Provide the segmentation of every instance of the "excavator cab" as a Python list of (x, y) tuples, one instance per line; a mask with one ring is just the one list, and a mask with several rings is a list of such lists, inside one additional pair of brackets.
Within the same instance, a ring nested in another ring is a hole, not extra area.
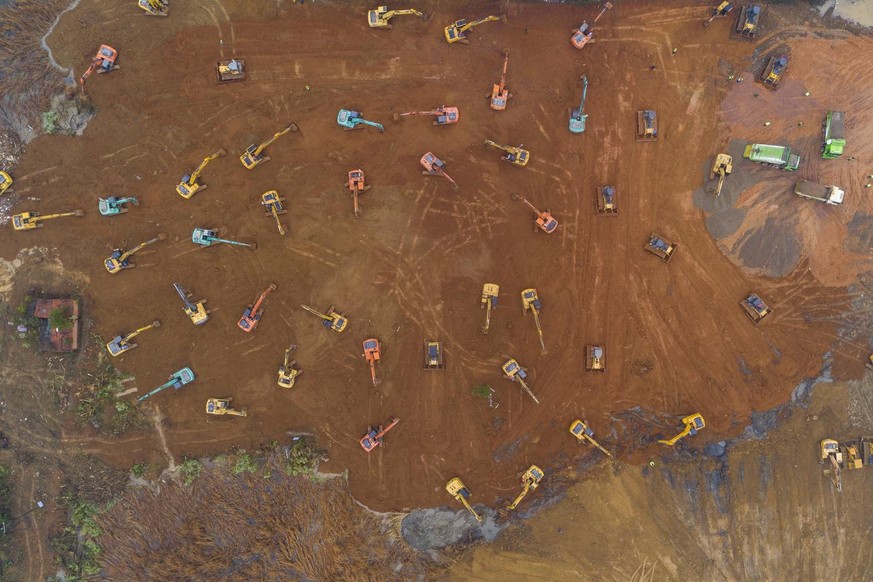
[(43, 227), (42, 222), (59, 218), (73, 216), (82, 217), (84, 214), (82, 210), (76, 210), (71, 212), (42, 215), (36, 212), (26, 212), (12, 216), (13, 229), (18, 231), (25, 230), (30, 230)]
[(88, 67), (81, 77), (80, 82), (83, 92), (85, 92), (85, 82), (90, 75), (95, 71), (99, 74), (106, 73), (121, 68), (116, 63), (118, 53), (115, 49), (108, 45), (101, 45), (92, 61), (91, 65)]
[(756, 293), (750, 293), (747, 297), (740, 302), (740, 304), (746, 314), (756, 325), (773, 312), (768, 306)]
[(587, 345), (586, 348), (586, 362), (585, 369), (589, 372), (606, 372), (605, 361), (605, 350), (604, 346)]
[(471, 497), (471, 493), (466, 487), (459, 477), (455, 477), (448, 481), (445, 488), (448, 493), (455, 499), (461, 502), (464, 506), (476, 519), (479, 523), (483, 521), (483, 517), (474, 510), (468, 501)]
[(376, 448), (383, 445), (384, 436), (395, 426), (399, 423), (399, 419), (395, 417), (389, 417), (384, 425), (374, 426), (369, 426), (367, 433), (359, 440), (360, 444), (365, 451), (369, 453)]
[(126, 205), (127, 203), (131, 203), (135, 206), (139, 206), (139, 200), (135, 197), (129, 197), (123, 198), (112, 196), (105, 199), (101, 198), (98, 199), (98, 210), (101, 215), (106, 216), (113, 216), (128, 212)]
[(678, 441), (686, 436), (694, 436), (706, 426), (702, 415), (698, 413), (693, 414), (685, 417), (681, 420), (685, 426), (682, 432), (681, 432), (671, 439), (667, 440), (659, 440), (658, 442), (669, 446), (673, 446)]
[(596, 200), (597, 200), (597, 210), (600, 215), (605, 216), (618, 216), (617, 194), (614, 186), (608, 185), (598, 189)]
[(246, 307), (238, 323), (238, 327), (247, 333), (253, 332), (258, 325), (263, 313), (262, 306), (268, 294), (277, 288), (276, 284), (271, 283), (267, 288), (258, 298), (255, 303)]
[(381, 345), (378, 339), (374, 338), (370, 338), (363, 342), (363, 356), (369, 365), (372, 381), (374, 386), (377, 386), (381, 380), (378, 376), (377, 369), (377, 365), (381, 359)]
[(247, 416), (247, 410), (244, 408), (239, 411), (231, 407), (232, 398), (209, 398), (206, 402), (206, 413), (213, 415)]
[(490, 327), (491, 311), (497, 308), (499, 292), (499, 285), (491, 283), (484, 283), (480, 303), (480, 308), (486, 309), (486, 316), (485, 323), (482, 327), (481, 330), (483, 334), (488, 334)]
[(490, 107), (492, 110), (499, 111), (505, 110), (509, 100), (512, 96), (506, 87), (505, 82), (508, 63), (508, 58), (509, 52), (505, 50), (504, 57), (504, 61), (500, 81), (498, 84), (494, 84), (492, 90), (490, 97)]
[(303, 371), (295, 367), (296, 363), (296, 360), (291, 360), (290, 356), (294, 346), (290, 346), (285, 351), (283, 364), (278, 371), (278, 378), (277, 382), (280, 387), (288, 389), (293, 388), (296, 379)]
[(112, 357), (116, 357), (139, 346), (132, 340), (137, 336), (147, 330), (161, 326), (160, 320), (154, 320), (152, 323), (123, 336), (119, 335), (106, 344), (107, 350)]
[(0, 195), (6, 192), (11, 186), (13, 182), (12, 177), (8, 173), (4, 171), (0, 171)]
[(474, 21), (469, 22), (465, 19), (458, 20), (444, 28), (444, 34), (446, 39), (449, 44), (460, 42), (464, 44), (469, 44), (469, 40), (466, 33), (473, 28), (484, 23), (498, 20), (505, 21), (505, 16), (490, 15)]
[(485, 140), (484, 144), (487, 148), (488, 146), (507, 152), (500, 158), (503, 160), (518, 166), (525, 167), (529, 161), (530, 157), (530, 152), (523, 148), (524, 143), (517, 146), (507, 146), (498, 144), (490, 140)]
[(280, 215), (287, 213), (287, 210), (283, 207), (284, 198), (280, 197), (277, 191), (271, 190), (261, 195), (261, 204), (265, 207), (265, 216), (272, 216), (275, 220), (280, 235), (284, 236), (286, 232), (279, 218)]
[(242, 81), (246, 79), (245, 64), (245, 59), (220, 60), (216, 62), (217, 76), (217, 83), (229, 83)]
[(169, 2), (165, 0), (138, 0), (137, 6), (143, 10), (149, 15), (161, 17), (167, 17), (169, 9)]
[(394, 16), (403, 15), (414, 15), (419, 17), (426, 21), (429, 16), (413, 9), (389, 10), (387, 6), (380, 6), (373, 10), (368, 10), (368, 25), (372, 28), (390, 29), (393, 27), (389, 22)]
[(678, 243), (674, 243), (659, 235), (652, 233), (644, 247), (644, 249), (658, 257), (665, 262), (669, 262), (678, 246)]
[(531, 465), (523, 475), (521, 479), (523, 487), (522, 491), (516, 498), (507, 508), (509, 510), (514, 510), (526, 496), (531, 491), (535, 490), (539, 485), (544, 476), (544, 472), (537, 465)]
[(424, 369), (429, 370), (440, 369), (444, 369), (444, 363), (443, 354), (440, 341), (425, 341), (424, 346)]
[(594, 432), (588, 425), (581, 420), (576, 419), (572, 422), (569, 428), (569, 432), (580, 442), (588, 441), (606, 455), (612, 457), (613, 455), (598, 443), (594, 438)]

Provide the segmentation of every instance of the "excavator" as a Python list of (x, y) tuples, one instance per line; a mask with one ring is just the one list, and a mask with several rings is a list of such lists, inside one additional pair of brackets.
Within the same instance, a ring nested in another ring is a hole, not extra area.
[(670, 241), (664, 237), (652, 232), (643, 249), (655, 255), (665, 262), (669, 262), (679, 244)]
[(714, 19), (721, 17), (726, 17), (728, 13), (732, 11), (733, 7), (727, 0), (721, 2), (718, 6), (712, 9), (712, 15), (708, 20), (704, 22), (703, 26), (706, 28), (711, 24)]
[(279, 387), (290, 389), (294, 386), (297, 377), (302, 374), (302, 370), (296, 367), (296, 360), (291, 360), (290, 357), (294, 347), (290, 346), (285, 350), (283, 364), (278, 370), (278, 376), (277, 383)]
[(506, 109), (509, 100), (512, 96), (505, 84), (506, 74), (507, 72), (509, 51), (504, 51), (504, 61), (500, 80), (499, 84), (494, 84), (490, 96), (490, 109), (497, 111), (501, 111)]
[(120, 248), (114, 249), (112, 253), (104, 262), (104, 266), (110, 274), (114, 274), (126, 269), (133, 268), (136, 266), (130, 263), (130, 257), (144, 248), (149, 245), (166, 239), (166, 235), (160, 232), (156, 237), (139, 244), (128, 251), (124, 251)]
[(612, 6), (611, 2), (606, 2), (602, 10), (590, 25), (585, 21), (576, 29), (571, 30), (571, 43), (576, 49), (581, 49), (593, 38), (593, 26)]
[(231, 407), (232, 398), (211, 398), (206, 401), (206, 412), (209, 414), (216, 415), (247, 416), (247, 410), (244, 408), (239, 411)]
[(378, 339), (374, 338), (370, 338), (363, 342), (363, 356), (369, 365), (372, 381), (374, 386), (377, 386), (381, 380), (377, 374), (377, 364), (381, 359), (381, 345)]
[(428, 15), (413, 9), (388, 10), (387, 6), (380, 6), (373, 10), (368, 10), (368, 25), (372, 28), (391, 29), (392, 25), (388, 22), (395, 16), (410, 15), (414, 15), (419, 17), (424, 21), (428, 21)]
[(617, 216), (619, 212), (617, 202), (617, 195), (615, 187), (610, 185), (599, 187), (597, 194), (597, 209), (599, 214), (605, 216)]
[(319, 317), (322, 321), (322, 325), (339, 333), (343, 332), (346, 328), (348, 324), (348, 319), (344, 316), (334, 311), (334, 307), (330, 306), (326, 311), (328, 313), (322, 313), (311, 307), (301, 304), (301, 308)]
[(360, 169), (356, 169), (349, 172), (347, 185), (352, 194), (353, 200), (353, 209), (355, 218), (359, 218), (361, 214), (359, 203), (359, 195), (372, 187), (365, 184), (365, 177), (363, 171)]
[(842, 491), (842, 486), (841, 471), (843, 464), (843, 457), (839, 447), (839, 443), (833, 439), (825, 439), (820, 442), (821, 459), (821, 463), (828, 462), (831, 466), (830, 472), (826, 470), (826, 474), (830, 473), (832, 481), (838, 493)]
[(752, 5), (748, 6), (740, 7), (739, 12), (732, 35), (743, 39), (752, 40), (756, 37), (758, 25), (762, 9), (759, 5)]
[(290, 123), (286, 128), (276, 133), (269, 139), (259, 145), (250, 145), (240, 157), (241, 162), (245, 168), (251, 170), (261, 163), (269, 161), (271, 157), (263, 154), (264, 149), (280, 137), (290, 132), (296, 133), (300, 130), (295, 123)]
[(778, 88), (783, 77), (787, 70), (789, 60), (787, 56), (783, 55), (778, 57), (770, 57), (767, 64), (762, 73), (760, 79), (762, 83), (768, 88), (774, 90)]
[(454, 191), (459, 189), (458, 183), (445, 172), (445, 162), (436, 157), (432, 152), (426, 152), (420, 160), (420, 164), (426, 169), (422, 173), (422, 175), (435, 176), (441, 176), (448, 180), (451, 184)]
[(384, 437), (391, 429), (399, 423), (399, 418), (391, 416), (387, 419), (384, 425), (374, 426), (369, 426), (367, 432), (359, 441), (363, 449), (368, 453), (382, 445)]
[(207, 165), (213, 160), (226, 154), (226, 150), (221, 148), (203, 159), (203, 160), (193, 173), (189, 174), (183, 175), (180, 182), (176, 187), (177, 193), (186, 200), (191, 198), (196, 192), (204, 190), (209, 186), (203, 184), (199, 184), (197, 180)]
[(740, 304), (746, 314), (756, 325), (772, 313), (772, 309), (762, 300), (760, 296), (755, 293), (750, 293), (747, 297), (740, 302)]
[(361, 112), (344, 109), (340, 109), (337, 116), (337, 123), (347, 131), (359, 129), (363, 129), (367, 126), (376, 128), (380, 133), (384, 131), (384, 127), (382, 124), (364, 119)]
[(519, 495), (515, 499), (507, 508), (507, 510), (514, 510), (526, 496), (531, 491), (535, 490), (539, 485), (544, 476), (544, 472), (536, 465), (531, 465), (521, 477), (523, 488)]
[(122, 198), (111, 196), (104, 199), (99, 197), (98, 206), (99, 213), (104, 216), (112, 216), (128, 212), (128, 210), (125, 205), (130, 202), (135, 206), (139, 206), (139, 200), (135, 197), (128, 197)]
[(498, 144), (491, 140), (486, 139), (483, 144), (487, 147), (492, 147), (506, 152), (506, 155), (501, 156), (501, 159), (508, 162), (521, 167), (526, 166), (530, 158), (530, 152), (523, 148), (524, 143), (517, 146), (507, 146)]
[(59, 218), (73, 216), (82, 217), (84, 214), (82, 210), (76, 210), (71, 212), (59, 213), (45, 215), (41, 215), (36, 212), (26, 212), (12, 216), (12, 221), (14, 230), (30, 230), (43, 227), (42, 222)]
[(137, 6), (143, 10), (149, 15), (161, 17), (165, 17), (168, 16), (169, 6), (168, 0), (138, 0)]
[(665, 445), (672, 446), (678, 441), (688, 435), (694, 436), (706, 426), (702, 415), (698, 413), (693, 414), (685, 417), (681, 420), (685, 426), (681, 432), (669, 440), (659, 440), (658, 442)]
[(458, 501), (460, 501), (463, 505), (476, 519), (480, 524), (483, 520), (483, 517), (475, 511), (468, 501), (472, 493), (467, 488), (459, 477), (455, 477), (448, 481), (445, 488), (448, 493)]
[(424, 369), (427, 370), (444, 369), (444, 361), (441, 343), (437, 341), (425, 341), (424, 346)]
[(13, 182), (12, 177), (8, 173), (4, 171), (0, 171), (0, 195), (6, 192), (11, 186)]
[(171, 374), (167, 382), (144, 395), (137, 398), (137, 401), (141, 402), (154, 395), (166, 389), (171, 387), (177, 390), (190, 383), (195, 380), (195, 375), (193, 371), (190, 367), (185, 367)]
[(193, 302), (189, 299), (192, 294), (184, 288), (178, 283), (173, 283), (173, 286), (183, 303), (183, 310), (194, 325), (203, 325), (208, 321), (210, 312), (205, 307), (206, 299)]
[(139, 328), (134, 331), (123, 336), (118, 335), (105, 345), (111, 357), (116, 357), (139, 346), (132, 341), (138, 335), (150, 329), (160, 327), (162, 323), (158, 320), (154, 320), (151, 324)]
[(469, 44), (469, 40), (466, 33), (473, 28), (482, 24), (493, 21), (507, 21), (505, 16), (490, 15), (471, 22), (464, 19), (459, 20), (445, 27), (444, 32), (447, 43), (452, 44), (458, 42), (465, 44)]
[(523, 307), (523, 312), (530, 311), (533, 315), (535, 323), (538, 333), (541, 346), (541, 353), (543, 354), (547, 353), (544, 341), (543, 333), (539, 317), (539, 314), (542, 308), (541, 302), (538, 297), (537, 291), (533, 288), (522, 290), (521, 295)]
[(233, 59), (221, 60), (217, 61), (217, 83), (231, 83), (245, 80), (246, 76), (246, 65), (244, 59), (231, 58)]
[(656, 141), (658, 138), (658, 125), (657, 112), (653, 110), (639, 110), (637, 113), (637, 130), (636, 141), (640, 142), (645, 141)]
[(515, 359), (510, 359), (501, 366), (505, 376), (505, 377), (511, 381), (518, 382), (531, 398), (539, 405), (539, 402), (526, 381), (527, 375), (525, 369), (521, 367)]
[(220, 238), (217, 235), (217, 229), (213, 229), (195, 228), (192, 233), (192, 242), (199, 245), (206, 247), (216, 244), (228, 244), (234, 246), (240, 246), (257, 250), (257, 243), (245, 243), (233, 240)]
[(558, 222), (552, 216), (549, 211), (543, 212), (540, 211), (530, 203), (527, 199), (516, 194), (512, 194), (512, 200), (521, 200), (532, 210), (535, 216), (535, 233), (537, 228), (548, 234), (554, 232), (558, 226)]
[(571, 133), (578, 134), (583, 133), (586, 128), (586, 123), (588, 115), (584, 113), (584, 108), (587, 96), (588, 81), (587, 76), (583, 75), (580, 79), (582, 82), (583, 88), (581, 100), (579, 108), (570, 110), (568, 129)]
[(570, 433), (577, 438), (580, 443), (586, 440), (589, 442), (609, 457), (614, 457), (611, 453), (602, 446), (593, 438), (594, 434), (593, 430), (589, 428), (587, 424), (582, 421), (577, 419), (572, 422), (569, 428)]
[(247, 333), (254, 331), (262, 317), (263, 313), (263, 304), (267, 296), (271, 292), (277, 288), (276, 284), (270, 283), (266, 290), (259, 296), (255, 303), (246, 307), (238, 323), (238, 327)]
[(490, 323), (492, 310), (497, 308), (499, 292), (499, 285), (491, 283), (484, 283), (481, 298), (480, 307), (486, 310), (485, 324), (482, 326), (481, 331), (484, 334), (488, 334), (490, 327)]
[(286, 232), (279, 218), (279, 216), (287, 212), (283, 205), (284, 199), (279, 196), (277, 191), (271, 190), (261, 195), (261, 203), (265, 209), (265, 214), (274, 218), (276, 222), (279, 234), (283, 236), (287, 233)]
[(448, 107), (444, 105), (429, 111), (416, 111), (394, 114), (395, 121), (398, 121), (405, 117), (424, 115), (434, 116), (435, 120), (431, 123), (435, 126), (453, 124), (459, 122), (459, 109), (455, 107)]
[(592, 372), (606, 372), (605, 361), (605, 350), (604, 346), (586, 345), (586, 371)]
[(714, 196), (718, 198), (723, 187), (726, 176), (732, 174), (732, 158), (729, 154), (719, 153), (717, 155), (710, 172), (709, 179), (712, 180), (718, 175), (718, 182), (714, 191)]
[(85, 84), (88, 77), (96, 70), (98, 74), (110, 72), (121, 68), (116, 63), (118, 55), (117, 51), (113, 48), (107, 45), (101, 45), (92, 61), (90, 66), (86, 70), (80, 78), (80, 82), (83, 93), (86, 93)]

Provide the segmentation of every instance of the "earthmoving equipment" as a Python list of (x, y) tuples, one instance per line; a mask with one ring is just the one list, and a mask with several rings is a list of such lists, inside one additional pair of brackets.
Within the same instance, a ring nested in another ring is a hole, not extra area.
[(605, 216), (617, 216), (619, 212), (617, 201), (617, 194), (614, 186), (609, 185), (598, 188), (596, 196), (596, 206), (599, 214)]
[(867, 466), (873, 465), (873, 437), (865, 437), (861, 436), (858, 440), (862, 460), (864, 465)]
[(844, 196), (844, 191), (835, 185), (827, 186), (805, 180), (800, 180), (795, 187), (795, 193), (799, 196), (823, 202), (832, 205), (838, 205), (842, 204)]
[(588, 345), (586, 347), (586, 359), (585, 370), (591, 372), (606, 372), (605, 361), (605, 346)]
[(12, 221), (14, 230), (30, 230), (43, 227), (42, 222), (58, 218), (73, 216), (82, 217), (84, 214), (82, 210), (76, 210), (71, 212), (59, 213), (45, 215), (41, 215), (36, 212), (26, 212), (12, 216)]
[(368, 453), (383, 444), (384, 436), (395, 426), (399, 423), (399, 419), (395, 417), (389, 417), (386, 421), (384, 425), (374, 426), (368, 427), (368, 431), (359, 441), (363, 449)]
[(518, 382), (531, 398), (538, 404), (540, 403), (527, 383), (527, 374), (525, 369), (521, 367), (515, 359), (510, 359), (501, 366), (505, 376), (505, 377), (511, 381)]
[(263, 313), (263, 304), (267, 296), (271, 292), (277, 288), (276, 284), (270, 283), (253, 304), (246, 307), (238, 323), (239, 328), (248, 333), (253, 331), (258, 325)]
[(228, 244), (234, 246), (240, 246), (250, 248), (254, 250), (258, 248), (256, 243), (245, 243), (228, 239), (219, 238), (217, 235), (217, 229), (213, 229), (195, 228), (192, 233), (192, 242), (199, 245), (206, 247), (216, 244)]
[(391, 29), (392, 25), (388, 22), (395, 16), (408, 15), (414, 15), (420, 17), (424, 22), (428, 19), (427, 15), (413, 9), (388, 10), (387, 6), (379, 6), (377, 9), (368, 11), (368, 25), (373, 28)]
[(571, 30), (571, 43), (576, 49), (581, 49), (590, 41), (593, 36), (593, 26), (613, 5), (607, 1), (601, 11), (590, 25), (585, 21), (576, 29)]
[(570, 111), (568, 128), (571, 133), (578, 134), (583, 133), (586, 128), (586, 123), (588, 115), (584, 113), (584, 108), (587, 96), (588, 81), (587, 76), (583, 75), (581, 78), (583, 90), (579, 107)]
[(180, 182), (176, 187), (177, 193), (185, 199), (190, 199), (196, 192), (204, 190), (209, 186), (203, 184), (199, 184), (197, 180), (207, 165), (213, 160), (226, 154), (226, 151), (222, 148), (219, 149), (205, 158), (203, 160), (193, 173), (183, 175)]
[(136, 266), (130, 263), (130, 259), (133, 255), (149, 245), (166, 239), (166, 235), (160, 232), (156, 237), (143, 242), (127, 251), (119, 248), (113, 250), (112, 254), (104, 260), (104, 266), (111, 275), (125, 269), (133, 268)]
[(85, 82), (90, 75), (96, 70), (98, 74), (109, 72), (120, 68), (116, 61), (118, 54), (115, 49), (107, 45), (101, 45), (91, 63), (80, 78), (80, 82), (83, 93), (86, 92), (85, 87)]
[(142, 401), (166, 389), (171, 387), (177, 390), (194, 381), (195, 375), (190, 367), (184, 367), (170, 375), (168, 381), (155, 389), (144, 395), (139, 397), (136, 401)]
[(437, 341), (424, 341), (424, 369), (429, 370), (440, 369), (444, 369), (444, 361), (441, 343)]
[(531, 209), (535, 217), (535, 232), (537, 228), (548, 234), (554, 232), (558, 225), (558, 223), (552, 216), (549, 211), (542, 212), (532, 205), (527, 199), (516, 194), (512, 194), (512, 200), (521, 200)]
[(759, 323), (770, 314), (772, 313), (772, 309), (768, 307), (760, 297), (760, 296), (755, 293), (750, 293), (746, 298), (740, 301), (740, 305), (749, 318), (757, 325)]
[[(841, 111), (829, 111), (823, 123), (822, 128), (823, 140), (821, 149), (823, 158), (828, 159), (836, 158), (842, 155), (846, 144), (845, 135), (845, 112)], [(0, 186), (0, 193), (2, 193), (2, 186)]]
[(397, 122), (405, 117), (424, 115), (434, 116), (435, 120), (431, 123), (435, 126), (453, 124), (459, 122), (459, 109), (455, 107), (448, 107), (444, 105), (429, 111), (416, 111), (394, 114), (394, 118)]
[(678, 246), (678, 243), (674, 243), (662, 236), (654, 233), (652, 233), (643, 248), (666, 262), (670, 262), (674, 252)]
[(161, 323), (159, 320), (155, 320), (150, 324), (139, 328), (134, 331), (123, 336), (119, 335), (106, 344), (106, 348), (111, 356), (116, 357), (139, 346), (132, 341), (138, 335), (150, 329), (160, 327)]
[(218, 83), (228, 83), (241, 81), (245, 80), (246, 76), (245, 67), (245, 59), (237, 59), (233, 59), (217, 61), (216, 66)]
[(743, 157), (755, 162), (790, 171), (794, 171), (798, 169), (800, 162), (800, 157), (792, 153), (790, 147), (761, 144), (748, 144), (744, 149)]
[(653, 110), (641, 110), (637, 112), (637, 130), (636, 141), (656, 141), (658, 137), (658, 125), (657, 112)]
[(862, 468), (864, 464), (862, 459), (859, 455), (858, 448), (858, 444), (855, 442), (845, 442), (840, 445), (842, 451), (844, 451), (844, 464), (847, 469), (852, 470)]
[(589, 442), (609, 457), (614, 456), (593, 438), (594, 434), (593, 430), (589, 428), (589, 426), (581, 420), (576, 419), (572, 422), (569, 428), (569, 430), (573, 436), (577, 438), (580, 443), (586, 440)]
[(541, 346), (542, 353), (546, 353), (543, 334), (539, 314), (542, 308), (542, 304), (538, 297), (537, 291), (533, 288), (522, 290), (521, 295), (523, 308), (523, 312), (530, 311), (533, 315)]
[(279, 196), (277, 191), (271, 190), (261, 195), (261, 203), (265, 209), (265, 215), (274, 217), (280, 235), (284, 236), (286, 232), (279, 218), (279, 216), (286, 213), (287, 211), (282, 204), (285, 200)]
[(269, 161), (271, 157), (263, 154), (264, 149), (280, 137), (290, 132), (296, 133), (300, 130), (295, 123), (291, 123), (282, 130), (276, 133), (269, 139), (258, 145), (250, 145), (240, 157), (241, 162), (245, 168), (251, 170), (261, 163)]
[(530, 152), (523, 148), (524, 143), (517, 146), (507, 146), (498, 144), (490, 140), (485, 140), (483, 144), (487, 147), (492, 147), (506, 152), (506, 155), (500, 157), (503, 160), (518, 166), (526, 166), (530, 158)]
[(346, 328), (348, 324), (348, 319), (344, 316), (334, 311), (333, 305), (326, 310), (326, 313), (322, 313), (309, 306), (301, 304), (301, 308), (321, 318), (323, 326), (339, 333), (343, 332)]
[(8, 173), (4, 171), (0, 171), (0, 195), (6, 192), (11, 186), (13, 182), (12, 177)]
[(729, 154), (719, 153), (714, 162), (708, 179), (713, 180), (717, 174), (718, 176), (718, 182), (714, 192), (715, 197), (719, 196), (723, 186), (726, 176), (731, 174), (732, 170), (732, 158)]
[(356, 169), (349, 172), (347, 185), (352, 194), (353, 200), (353, 210), (355, 218), (360, 217), (361, 213), (359, 203), (359, 195), (372, 187), (365, 184), (365, 177), (363, 171), (360, 169)]
[(344, 109), (340, 109), (337, 116), (337, 123), (347, 131), (358, 129), (362, 129), (368, 126), (374, 127), (380, 132), (384, 132), (384, 127), (382, 124), (364, 119), (361, 112)]
[(470, 498), (471, 494), (459, 477), (455, 477), (448, 481), (445, 488), (448, 493), (453, 496), (456, 500), (461, 502), (466, 509), (475, 517), (477, 521), (482, 522), (484, 518), (476, 512), (469, 503), (468, 500)]
[(454, 190), (458, 190), (459, 186), (445, 171), (446, 164), (431, 152), (427, 152), (421, 158), (420, 163), (425, 169), (422, 173), (423, 175), (438, 176), (442, 176), (450, 182)]
[(831, 479), (837, 491), (841, 493), (842, 489), (841, 471), (843, 463), (843, 457), (839, 447), (839, 443), (835, 440), (831, 439), (825, 439), (820, 442), (821, 462), (830, 464), (831, 470), (825, 470), (825, 474), (830, 473)]
[(244, 408), (239, 411), (231, 407), (232, 398), (209, 398), (206, 403), (206, 411), (208, 414), (217, 415), (247, 416), (247, 410)]
[(871, 370), (873, 370), (873, 355), (872, 353), (869, 357), (868, 355), (868, 360), (866, 364), (866, 367)]
[(748, 6), (740, 6), (736, 22), (732, 35), (751, 40), (756, 36), (762, 8), (758, 5), (752, 5)]
[(484, 283), (481, 297), (480, 308), (486, 309), (486, 315), (485, 322), (481, 329), (483, 334), (488, 334), (490, 327), (490, 323), (492, 310), (497, 308), (499, 292), (499, 285), (491, 283)]
[(712, 9), (712, 14), (710, 18), (702, 25), (707, 28), (715, 18), (724, 17), (733, 9), (733, 5), (732, 5), (727, 1), (723, 1), (716, 7)]
[(293, 387), (297, 377), (302, 374), (302, 370), (295, 367), (297, 361), (290, 359), (293, 346), (289, 346), (285, 351), (283, 363), (278, 372), (278, 378), (277, 382), (280, 387), (289, 389)]
[(504, 61), (500, 80), (499, 84), (494, 84), (490, 96), (490, 108), (496, 111), (500, 111), (505, 110), (509, 100), (512, 96), (506, 87), (505, 82), (507, 70), (509, 52), (505, 50), (504, 57)]
[(169, 2), (164, 0), (138, 0), (137, 5), (148, 14), (154, 16), (164, 17), (168, 16)]
[(787, 70), (788, 64), (788, 57), (783, 55), (778, 57), (770, 57), (760, 77), (761, 82), (767, 87), (774, 90), (778, 88), (782, 78)]
[(173, 283), (173, 286), (183, 303), (183, 310), (190, 319), (194, 325), (202, 325), (206, 323), (209, 318), (209, 311), (205, 307), (206, 299), (192, 302), (189, 298), (193, 295), (178, 283)]
[(381, 345), (378, 339), (374, 338), (370, 338), (363, 342), (364, 357), (369, 366), (372, 380), (374, 386), (377, 386), (381, 380), (377, 374), (377, 363), (379, 363), (381, 359)]
[(112, 216), (128, 212), (128, 210), (125, 205), (130, 202), (135, 206), (139, 205), (138, 199), (134, 197), (118, 198), (120, 197), (111, 196), (104, 199), (99, 197), (98, 206), (99, 213), (104, 216)]
[(537, 465), (531, 465), (521, 477), (523, 488), (519, 495), (515, 499), (507, 508), (509, 510), (514, 510), (530, 491), (534, 490), (537, 488), (544, 476), (544, 472)]
[(507, 21), (505, 16), (490, 15), (474, 21), (469, 22), (465, 19), (459, 20), (445, 27), (444, 32), (445, 37), (448, 43), (452, 44), (458, 42), (465, 44), (469, 44), (469, 40), (466, 33), (473, 28), (482, 24), (493, 21)]
[(665, 445), (672, 446), (678, 441), (688, 435), (694, 436), (706, 426), (702, 415), (698, 413), (694, 413), (694, 414), (687, 416), (682, 419), (683, 424), (685, 425), (682, 431), (671, 439), (667, 440), (659, 440), (658, 442)]

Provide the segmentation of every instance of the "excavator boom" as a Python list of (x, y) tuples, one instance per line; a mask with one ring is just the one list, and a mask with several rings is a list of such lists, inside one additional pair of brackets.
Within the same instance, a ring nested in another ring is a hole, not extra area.
[(130, 256), (136, 253), (151, 244), (159, 241), (164, 240), (165, 236), (160, 234), (159, 236), (141, 243), (140, 244), (125, 252), (120, 256), (116, 259), (120, 262), (127, 260)]
[(297, 128), (296, 124), (291, 123), (289, 126), (277, 133), (267, 140), (259, 145), (254, 151), (253, 153), (255, 156), (259, 156), (265, 148), (271, 144), (275, 141), (280, 137), (286, 134), (293, 129), (296, 132), (298, 128)]
[(331, 317), (328, 316), (306, 305), (301, 304), (301, 308), (311, 313), (328, 322), (332, 321)]
[(541, 350), (544, 355), (547, 351), (545, 346), (544, 341), (543, 333), (539, 317), (538, 310), (536, 307), (532, 307), (531, 310), (532, 311), (536, 327), (538, 332), (539, 338), (541, 345)]
[(206, 157), (189, 177), (187, 180), (182, 179), (190, 186), (194, 185), (204, 169), (211, 161), (226, 154), (226, 150), (220, 148), (219, 150)]

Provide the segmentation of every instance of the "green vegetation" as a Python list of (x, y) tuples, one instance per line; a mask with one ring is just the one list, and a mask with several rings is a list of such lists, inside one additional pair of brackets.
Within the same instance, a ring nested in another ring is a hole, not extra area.
[(100, 511), (99, 505), (84, 500), (72, 493), (66, 493), (60, 499), (61, 505), (67, 508), (68, 514), (68, 523), (60, 534), (51, 539), (52, 548), (56, 555), (58, 566), (65, 571), (65, 579), (71, 582), (80, 582), (86, 580), (100, 572), (99, 557), (102, 549), (98, 542), (102, 531), (96, 521), (96, 517)]
[(288, 476), (306, 475), (304, 476), (314, 477), (318, 462), (323, 457), (322, 452), (312, 448), (305, 443), (301, 441), (296, 443), (286, 451), (286, 462), (284, 466), (284, 471)]
[(179, 469), (183, 482), (187, 486), (189, 486), (199, 477), (203, 470), (203, 466), (200, 461), (193, 459), (187, 459), (180, 465)]
[(491, 397), (493, 390), (490, 385), (485, 384), (481, 384), (476, 386), (472, 390), (472, 394), (475, 396), (487, 399)]
[(73, 323), (68, 308), (64, 307), (60, 307), (52, 310), (49, 314), (49, 324), (51, 329), (63, 330), (67, 330), (71, 328)]
[(28, 316), (29, 305), (34, 301), (30, 295), (26, 295), (15, 309), (13, 317), (13, 323), (17, 326), (23, 326), (28, 329), (24, 332), (18, 333), (25, 348), (33, 347), (38, 345), (39, 335), (39, 329), (41, 325), (40, 319), (32, 316)]
[(131, 467), (131, 474), (136, 478), (141, 478), (144, 474), (148, 466), (144, 464), (136, 464)]
[[(139, 424), (142, 419), (142, 414), (140, 410), (129, 402), (117, 399), (117, 394), (124, 390), (124, 381), (128, 377), (113, 366), (109, 359), (101, 350), (98, 354), (96, 368), (92, 374), (93, 382), (89, 387), (88, 391), (79, 396), (76, 411), (80, 421), (88, 423), (99, 429), (107, 431), (116, 436)], [(100, 338), (96, 338), (97, 345), (102, 345)]]
[(243, 452), (238, 457), (232, 469), (232, 474), (237, 476), (243, 473), (253, 473), (257, 471), (258, 467), (258, 462), (247, 453)]
[(42, 113), (42, 121), (43, 131), (48, 134), (52, 134), (60, 131), (59, 123), (60, 117), (60, 113), (56, 109)]

